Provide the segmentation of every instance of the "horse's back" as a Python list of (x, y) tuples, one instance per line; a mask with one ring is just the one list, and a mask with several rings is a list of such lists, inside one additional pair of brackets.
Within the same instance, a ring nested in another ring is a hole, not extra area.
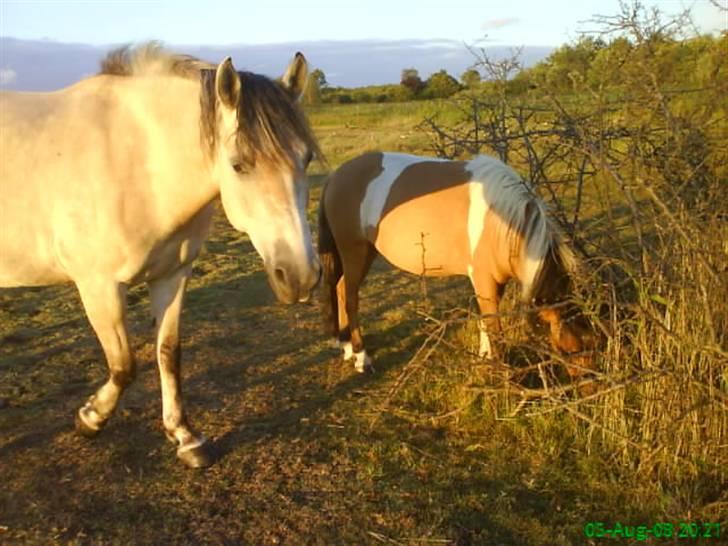
[[(3, 159), (0, 163), (0, 185), (2, 189), (0, 211), (3, 227), (0, 234), (0, 286), (44, 285), (69, 280), (70, 276), (64, 263), (64, 256), (79, 255), (78, 240), (85, 240), (90, 253), (102, 254), (104, 249), (92, 248), (94, 238), (93, 219), (103, 217), (110, 207), (103, 206), (113, 200), (114, 187), (108, 182), (113, 179), (115, 168), (108, 157), (113, 140), (111, 119), (119, 118), (115, 99), (107, 78), (91, 78), (59, 91), (48, 93), (4, 93), (0, 95), (0, 147), (3, 151)], [(117, 192), (121, 191), (120, 180)]]
[(4, 226), (0, 233), (0, 286), (51, 284), (66, 280), (80, 281), (102, 277), (128, 283), (162, 276), (195, 258), (209, 226), (212, 193), (200, 176), (206, 169), (199, 137), (199, 81), (167, 75), (132, 77), (99, 75), (52, 93), (10, 93), (0, 96), (0, 146), (4, 154), (0, 166), (0, 218)]
[(353, 233), (373, 244), (385, 258), (399, 268), (416, 274), (441, 275), (466, 274), (469, 261), (468, 236), (469, 188), (470, 174), (463, 163), (396, 153), (370, 153), (346, 163), (331, 177), (327, 190), (325, 206), (336, 240), (354, 240)]
[[(56, 258), (53, 246), (53, 228), (52, 224), (54, 183), (52, 178), (44, 184), (44, 178), (37, 175), (47, 166), (54, 163), (53, 158), (46, 156), (49, 141), (44, 129), (59, 114), (61, 124), (64, 120), (59, 107), (63, 98), (62, 93), (32, 93), (4, 92), (0, 95), (0, 148), (3, 152), (3, 158), (0, 162), (0, 185), (2, 192), (0, 199), (0, 286), (16, 286), (41, 285), (67, 280)], [(49, 140), (62, 140), (60, 135)]]

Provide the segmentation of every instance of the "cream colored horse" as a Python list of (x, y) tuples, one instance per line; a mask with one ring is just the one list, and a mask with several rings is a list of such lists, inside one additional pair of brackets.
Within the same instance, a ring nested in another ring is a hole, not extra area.
[(180, 386), (179, 318), (192, 265), (208, 233), (216, 198), (220, 195), (227, 218), (236, 229), (247, 232), (264, 263), (272, 287), (279, 300), (289, 303), (308, 299), (321, 274), (306, 218), (308, 190), (305, 168), (319, 148), (297, 104), (307, 75), (307, 63), (298, 52), (280, 81), (235, 70), (229, 57), (215, 68), (191, 57), (171, 54), (153, 44), (114, 51), (103, 61), (101, 73), (57, 92), (0, 94), (0, 223), (0, 287), (43, 285), (73, 281), (77, 286), (88, 317), (102, 345), (111, 376), (77, 413), (77, 430), (90, 436), (100, 431), (113, 412), (122, 393), (136, 374), (128, 339), (125, 308), (128, 286), (142, 281), (148, 284), (157, 330), (157, 356), (161, 379), (164, 427), (168, 438), (177, 445), (177, 455), (194, 468), (212, 463), (209, 443), (189, 425), (183, 408)]
[(380, 254), (396, 267), (413, 274), (431, 276), (468, 275), (474, 289), (482, 316), (479, 352), (481, 356), (496, 357), (496, 345), (490, 335), (499, 335), (501, 328), (497, 313), (504, 286), (509, 279), (516, 279), (523, 285), (522, 298), (541, 307), (535, 315), (548, 326), (550, 341), (555, 349), (569, 355), (569, 372), (575, 376), (592, 366), (593, 332), (588, 322), (575, 306), (569, 304), (571, 285), (569, 276), (575, 269), (576, 261), (557, 228), (547, 216), (545, 206), (513, 170), (495, 158), (480, 156), (470, 161), (447, 161), (404, 154), (373, 152), (358, 157), (344, 164), (329, 177), (324, 188), (319, 214), (319, 250), (325, 281), (324, 297), (327, 329), (342, 344), (345, 360), (354, 357), (356, 370), (363, 371), (372, 363), (364, 347), (358, 316), (359, 289), (375, 257)]

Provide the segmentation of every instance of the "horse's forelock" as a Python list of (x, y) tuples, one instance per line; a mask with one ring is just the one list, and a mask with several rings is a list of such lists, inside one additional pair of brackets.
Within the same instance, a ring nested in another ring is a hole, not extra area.
[(571, 284), (571, 279), (578, 269), (578, 262), (576, 257), (564, 240), (560, 230), (548, 219), (549, 234), (548, 249), (541, 259), (532, 281), (525, 287), (524, 299), (528, 301), (534, 301), (538, 304), (551, 303), (557, 302), (568, 296)]
[[(323, 159), (318, 143), (300, 107), (281, 84), (264, 76), (247, 72), (239, 72), (241, 83), (240, 99), (237, 108), (238, 125), (236, 129), (236, 139), (241, 161), (250, 164), (261, 161), (276, 165), (283, 163), (292, 166), (295, 148), (302, 144), (317, 158)], [(216, 146), (217, 123), (219, 123), (215, 85), (215, 69), (202, 69), (200, 76), (200, 103), (201, 111), (200, 124), (202, 144), (207, 154), (211, 156)]]
[(241, 97), (238, 107), (238, 126), (237, 131), (238, 147), (245, 159), (265, 161), (273, 165), (287, 164), (291, 167), (298, 147), (304, 145), (316, 158), (323, 159), (318, 143), (299, 105), (287, 90), (278, 82), (261, 75), (248, 72), (240, 72), (241, 82)]

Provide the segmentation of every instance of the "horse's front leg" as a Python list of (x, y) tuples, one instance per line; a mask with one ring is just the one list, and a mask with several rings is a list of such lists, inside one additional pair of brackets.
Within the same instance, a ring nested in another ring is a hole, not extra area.
[(187, 420), (183, 406), (180, 378), (180, 356), (179, 323), (186, 285), (192, 268), (188, 265), (169, 277), (150, 282), (149, 287), (153, 314), (157, 325), (157, 345), (156, 350), (160, 376), (164, 428), (168, 438), (177, 445), (177, 456), (187, 465), (196, 468), (209, 466), (213, 461), (212, 451), (204, 436), (193, 431)]
[(471, 281), (475, 290), (481, 316), (478, 322), (479, 332), (479, 347), (478, 356), (492, 359), (500, 357), (502, 350), (500, 346), (501, 326), (498, 314), (498, 306), (504, 290), (504, 285), (499, 284), (488, 274), (481, 272), (471, 275)]
[(76, 430), (84, 436), (94, 436), (103, 428), (115, 409), (122, 393), (135, 377), (135, 363), (129, 346), (126, 321), (126, 299), (127, 289), (126, 285), (114, 282), (80, 281), (77, 285), (87, 316), (98, 337), (106, 357), (110, 374), (109, 378), (76, 414)]

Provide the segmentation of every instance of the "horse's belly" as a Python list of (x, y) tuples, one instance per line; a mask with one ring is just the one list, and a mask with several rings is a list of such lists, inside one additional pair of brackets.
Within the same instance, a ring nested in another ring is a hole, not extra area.
[(23, 202), (12, 202), (6, 197), (7, 201), (0, 206), (0, 273), (0, 286), (5, 287), (30, 286), (43, 286), (68, 281), (69, 277), (58, 262), (54, 249), (50, 231), (45, 224), (44, 218), (36, 216), (36, 209)]
[(455, 211), (444, 211), (429, 207), (410, 207), (406, 204), (387, 213), (379, 224), (374, 243), (380, 254), (396, 267), (416, 275), (442, 276), (466, 274), (469, 262), (466, 219)]
[(43, 252), (39, 252), (29, 244), (22, 248), (0, 244), (0, 287), (41, 286), (65, 282), (70, 280), (68, 276), (58, 265), (52, 257)]

